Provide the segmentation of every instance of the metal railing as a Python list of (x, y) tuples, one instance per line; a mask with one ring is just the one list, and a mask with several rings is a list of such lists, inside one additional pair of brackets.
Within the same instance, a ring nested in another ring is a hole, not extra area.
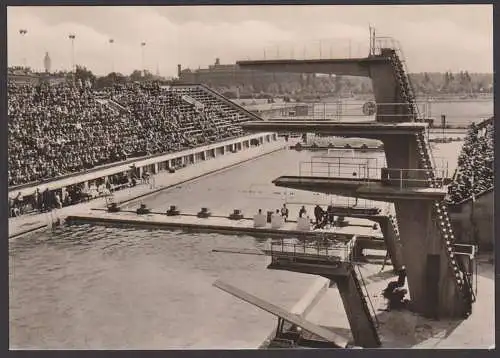
[(286, 242), (282, 239), (277, 241), (272, 241), (268, 246), (268, 251), (271, 256), (304, 257), (319, 260), (334, 262), (351, 262), (351, 254), (355, 245), (356, 237), (354, 236), (348, 243), (332, 242), (325, 240), (322, 242), (318, 241), (313, 243), (292, 243)]
[(434, 173), (434, 178), (435, 188), (444, 188), (445, 184), (445, 180), (447, 177), (447, 169), (442, 169), (436, 168), (428, 170), (429, 169), (413, 169), (391, 168), (382, 168), (382, 182), (389, 184), (397, 184), (400, 189), (411, 187), (428, 187), (429, 172)]
[(353, 163), (347, 158), (345, 163), (340, 158), (336, 161), (303, 161), (299, 163), (299, 176), (307, 176), (333, 178), (350, 180), (354, 179), (364, 181), (368, 183), (372, 180), (380, 180), (386, 184), (397, 185), (401, 188), (420, 186), (428, 187), (428, 182), (429, 174), (433, 174), (437, 188), (443, 188), (448, 177), (448, 167), (441, 168), (425, 169), (388, 168), (376, 166), (371, 166), (366, 163)]
[(380, 175), (376, 172), (376, 168), (371, 168), (372, 170), (370, 174), (370, 169), (367, 164), (360, 163), (358, 164), (335, 162), (313, 161), (299, 162), (299, 176), (307, 176), (343, 178), (357, 179), (361, 180), (378, 179)]
[[(432, 168), (437, 168), (437, 166), (435, 158), (433, 153), (432, 148), (429, 143), (429, 133), (427, 133), (427, 136), (423, 135), (421, 137), (423, 140), (422, 145), (424, 150), (426, 151), (430, 161)], [(448, 168), (448, 164), (446, 164), (446, 171)], [(446, 172), (446, 177), (448, 177), (448, 172)], [(417, 142), (419, 139), (417, 134), (417, 136)], [(434, 177), (436, 176), (434, 172)]]
[[(372, 101), (354, 100), (349, 101), (343, 100), (339, 100), (334, 102), (295, 102), (253, 105), (247, 105), (248, 108), (258, 113), (262, 118), (279, 120), (280, 119), (312, 120), (347, 121), (373, 120), (378, 112), (378, 118), (393, 118), (408, 117), (408, 121), (410, 121), (411, 114), (405, 113), (404, 109), (411, 105), (407, 103), (376, 103)], [(432, 103), (428, 101), (421, 101), (416, 104), (424, 114), (432, 119)], [(372, 102), (375, 106), (375, 110), (373, 114), (369, 114), (364, 111), (364, 107), (367, 102)], [(441, 116), (441, 113), (437, 113), (435, 117)]]
[(309, 200), (305, 199), (306, 200), (299, 199), (297, 200), (294, 198), (290, 200), (286, 199), (285, 204), (288, 206), (294, 206), (292, 205), (301, 206), (312, 206), (319, 205), (324, 208), (329, 205), (332, 205), (336, 207), (352, 208), (363, 209), (368, 209), (379, 208), (382, 212), (390, 210), (387, 208), (390, 203), (377, 201), (368, 199), (357, 199), (354, 197), (345, 197), (343, 196), (329, 195), (326, 194), (323, 196), (316, 195)]
[[(375, 114), (368, 115), (363, 112), (363, 107), (368, 101), (352, 99), (348, 100), (334, 101), (330, 97), (327, 102), (297, 102), (245, 105), (244, 108), (258, 114), (262, 119), (277, 120), (301, 120), (350, 121), (364, 121), (375, 120), (375, 118), (385, 119), (406, 117), (410, 121), (411, 114), (406, 113), (403, 109), (407, 108), (411, 105), (407, 103), (375, 103)], [(451, 128), (455, 127), (464, 128), (474, 122), (479, 122), (484, 118), (490, 117), (491, 113), (482, 113), (474, 114), (473, 117), (456, 112), (454, 113), (434, 102), (426, 99), (416, 101), (416, 105), (423, 120), (433, 123), (434, 128), (441, 128), (441, 115), (446, 114), (446, 126)]]
[(332, 148), (328, 148), (328, 153), (339, 151), (352, 151), (352, 157), (342, 156), (320, 155), (316, 155), (311, 157), (311, 161), (316, 162), (320, 162), (331, 163), (337, 165), (349, 164), (360, 165), (358, 164), (366, 165), (370, 167), (381, 168), (386, 166), (386, 162), (385, 158), (381, 156), (377, 157), (355, 157), (356, 154), (352, 148), (349, 149), (341, 148), (336, 149)]
[(367, 307), (373, 320), (374, 320), (375, 326), (375, 327), (379, 327), (380, 323), (378, 319), (376, 310), (370, 297), (370, 294), (367, 287), (363, 276), (360, 267), (356, 265), (354, 268), (355, 271), (357, 268), (357, 276), (359, 276), (359, 280), (360, 286), (362, 292), (360, 293), (366, 298), (365, 301), (367, 303)]
[(320, 39), (306, 42), (302, 42), (295, 40), (270, 43), (260, 50), (257, 50), (240, 60), (306, 60), (333, 59), (366, 58), (369, 53), (369, 46), (368, 41), (359, 41), (346, 38)]

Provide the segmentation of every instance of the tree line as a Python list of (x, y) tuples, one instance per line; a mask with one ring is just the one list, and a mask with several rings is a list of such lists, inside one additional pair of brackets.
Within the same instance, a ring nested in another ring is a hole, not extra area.
[[(273, 82), (256, 87), (252, 84), (236, 83), (218, 88), (221, 92), (229, 92), (238, 87), (240, 93), (254, 93), (287, 94), (318, 94), (322, 93), (341, 94), (363, 94), (367, 95), (372, 93), (372, 87), (370, 78), (346, 76), (327, 76), (317, 75), (305, 82), (296, 80), (288, 81), (282, 77), (279, 83)], [(409, 75), (412, 86), (417, 95), (437, 96), (445, 94), (467, 95), (488, 94), (493, 94), (493, 74), (477, 73), (470, 73), (466, 70), (455, 73), (450, 72), (440, 73), (425, 72), (421, 73), (413, 73)], [(170, 82), (147, 71), (134, 70), (131, 74), (127, 75), (115, 72), (110, 73), (104, 76), (97, 76), (84, 66), (76, 66), (75, 78), (84, 81), (90, 81), (95, 89), (99, 89), (119, 84), (124, 84), (128, 82), (136, 82), (158, 80), (166, 83)]]

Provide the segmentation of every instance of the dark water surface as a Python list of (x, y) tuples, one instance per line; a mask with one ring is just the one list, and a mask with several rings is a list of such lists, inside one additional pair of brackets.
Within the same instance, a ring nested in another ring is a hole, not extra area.
[(188, 234), (176, 232), (120, 229), (97, 226), (73, 226), (12, 242), (10, 249), (10, 342), (11, 348), (82, 348), (113, 349), (140, 348), (145, 349), (182, 347), (187, 348), (256, 347), (272, 329), (274, 320), (271, 316), (211, 286), (216, 279), (222, 279), (248, 291), (286, 307), (291, 308), (307, 290), (314, 278), (304, 275), (266, 270), (266, 258), (262, 256), (237, 255), (212, 253), (212, 249), (218, 247), (233, 247), (252, 248), (262, 246), (255, 238), (204, 234)]

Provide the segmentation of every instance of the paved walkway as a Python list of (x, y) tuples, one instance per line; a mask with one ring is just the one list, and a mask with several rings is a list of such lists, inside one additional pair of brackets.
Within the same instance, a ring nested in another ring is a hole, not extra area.
[[(486, 349), (495, 344), (495, 318), (494, 309), (495, 305), (494, 282), (494, 265), (480, 258), (478, 270), (478, 291), (477, 300), (473, 305), (472, 315), (467, 320), (453, 320), (443, 319), (438, 321), (424, 318), (408, 311), (398, 311), (384, 312), (379, 309), (386, 309), (386, 302), (381, 293), (389, 281), (397, 278), (391, 271), (391, 266), (386, 267), (383, 272), (379, 272), (380, 266), (368, 264), (359, 266), (366, 284), (370, 299), (376, 312), (379, 325), (378, 330), (382, 343), (382, 348), (448, 349)], [(336, 286), (328, 289), (326, 293), (306, 318), (314, 323), (331, 327), (335, 332), (352, 337), (350, 328), (340, 295)]]
[(198, 218), (195, 212), (189, 213), (183, 213), (178, 216), (168, 216), (164, 213), (154, 212), (144, 215), (138, 215), (132, 210), (126, 210), (116, 213), (110, 213), (104, 210), (87, 211), (84, 215), (77, 216), (78, 220), (100, 222), (117, 223), (132, 222), (148, 224), (152, 226), (165, 227), (178, 227), (187, 226), (208, 228), (215, 227), (233, 228), (236, 232), (241, 229), (244, 233), (250, 231), (257, 233), (260, 231), (282, 231), (291, 235), (306, 234), (315, 234), (332, 233), (383, 238), (382, 233), (379, 227), (373, 229), (373, 223), (366, 219), (350, 218), (346, 220), (350, 225), (343, 227), (329, 227), (322, 229), (313, 230), (312, 225), (309, 230), (298, 229), (297, 220), (291, 219), (278, 228), (272, 228), (271, 224), (266, 223), (264, 227), (254, 227), (254, 221), (250, 214), (242, 220), (232, 220), (224, 216), (212, 216), (208, 218)]
[[(265, 143), (257, 147), (248, 149), (237, 153), (231, 153), (192, 165), (179, 170), (174, 173), (162, 172), (154, 176), (154, 185), (142, 184), (113, 193), (113, 200), (118, 203), (130, 202), (138, 198), (140, 198), (178, 184), (204, 176), (208, 174), (232, 167), (281, 149), (285, 147), (285, 143), (279, 139), (277, 142)], [(63, 219), (70, 215), (75, 215), (88, 212), (91, 208), (102, 207), (106, 204), (106, 198), (98, 198), (85, 203), (69, 206), (49, 213), (35, 214), (29, 214), (9, 219), (9, 236), (10, 238), (19, 236), (26, 232), (41, 229), (51, 225), (55, 218), (59, 218)]]

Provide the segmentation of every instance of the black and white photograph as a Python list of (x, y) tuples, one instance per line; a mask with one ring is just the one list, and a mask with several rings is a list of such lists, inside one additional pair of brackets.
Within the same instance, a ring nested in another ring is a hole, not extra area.
[(493, 5), (430, 5), (7, 6), (7, 24), (8, 218), (9, 350), (42, 350), (387, 349), (494, 349), (495, 345)]

